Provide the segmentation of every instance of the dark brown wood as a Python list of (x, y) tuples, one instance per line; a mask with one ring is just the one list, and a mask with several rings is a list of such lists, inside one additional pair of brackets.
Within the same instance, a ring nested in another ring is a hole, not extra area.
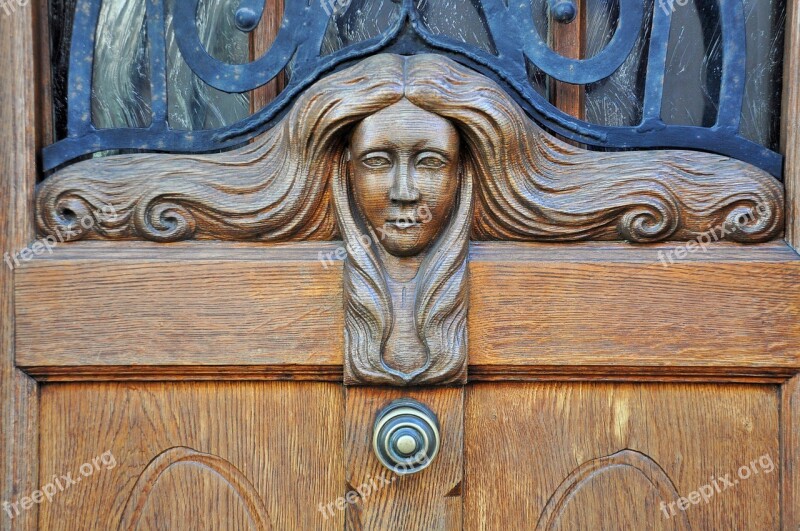
[[(776, 386), (560, 384), (481, 384), (468, 387), (465, 411), (465, 529), (501, 529), (516, 521), (532, 529), (778, 529), (780, 524), (780, 460), (778, 436), (778, 394)], [(738, 483), (725, 489), (720, 479), (727, 474)], [(747, 480), (737, 475), (742, 466), (751, 468)], [(685, 511), (679, 510), (680, 497), (691, 499)], [(703, 492), (709, 501), (697, 498)]]
[[(467, 323), (467, 261), (473, 185), (471, 177), (465, 173), (459, 133), (452, 123), (403, 99), (363, 120), (354, 130), (347, 149), (347, 171), (333, 176), (333, 196), (338, 225), (348, 252), (343, 271), (345, 312), (345, 384), (390, 384), (397, 385), (466, 383)], [(398, 131), (397, 123), (409, 125)]]
[[(460, 388), (416, 389), (402, 389), (351, 387), (346, 390), (345, 444), (346, 484), (347, 492), (355, 491), (354, 502), (343, 504), (347, 514), (347, 529), (359, 530), (386, 529), (462, 529), (463, 455), (464, 390)], [(397, 398), (412, 398), (428, 406), (438, 417), (442, 439), (441, 450), (427, 468), (412, 475), (398, 476), (381, 465), (372, 449), (372, 429), (377, 411)]]
[[(0, 134), (0, 254), (13, 254), (26, 246), (33, 238), (33, 188), (36, 177), (35, 155), (36, 141), (35, 121), (37, 82), (35, 76), (35, 59), (34, 28), (37, 23), (30, 6), (23, 7), (13, 4), (14, 14), (0, 16), (0, 68), (3, 73), (0, 77), (0, 122), (4, 125)], [(13, 271), (3, 263), (0, 267), (0, 504), (0, 529), (34, 529), (36, 524), (38, 505), (17, 512), (12, 505), (37, 490), (38, 460), (38, 415), (37, 384), (14, 366), (15, 350), (14, 340), (15, 334)]]
[(782, 472), (782, 529), (786, 531), (795, 531), (800, 528), (800, 374), (798, 374), (781, 388), (781, 450)]
[[(146, 528), (195, 529), (342, 529), (344, 513), (325, 518), (318, 507), (342, 495), (344, 482), (343, 433), (344, 398), (339, 385), (299, 383), (151, 383), (132, 385), (104, 384), (60, 384), (43, 386), (41, 408), (42, 483), (69, 473), (80, 482), (60, 490), (39, 508), (41, 529), (115, 529)], [(87, 462), (93, 473), (84, 476), (81, 467)]]
[[(263, 13), (261, 21), (251, 34), (251, 61), (257, 59), (268, 52), (281, 26), (284, 10), (284, 0), (270, 0)], [(255, 112), (260, 110), (277, 97), (285, 85), (285, 77), (283, 71), (277, 77), (265, 85), (254, 90), (251, 94), (251, 111)]]
[(786, 3), (787, 12), (785, 26), (785, 49), (782, 68), (783, 84), (781, 122), (781, 152), (785, 155), (784, 170), (784, 179), (786, 190), (786, 239), (796, 249), (800, 249), (800, 88), (800, 28), (800, 8), (796, 0), (791, 0)]
[[(586, 38), (586, 0), (574, 0), (577, 8), (577, 14), (575, 20), (568, 24), (563, 24), (556, 21), (551, 17), (549, 23), (550, 30), (551, 48), (560, 55), (574, 59), (584, 59), (583, 54)], [(585, 115), (585, 86), (577, 85), (552, 80), (553, 87), (552, 94), (552, 103), (558, 108), (568, 114), (577, 118), (583, 119)]]
[[(587, 380), (602, 379), (782, 382), (800, 369), (796, 344), (800, 339), (800, 297), (797, 293), (800, 260), (792, 249), (781, 243), (758, 245), (716, 244), (665, 267), (659, 257), (675, 249), (675, 243), (649, 246), (591, 243), (570, 246), (486, 242), (471, 245), (471, 313), (468, 319), (470, 378), (474, 380), (534, 379)], [(342, 375), (343, 354), (342, 261), (335, 259), (336, 244), (282, 244), (278, 245), (190, 243), (163, 245), (141, 242), (120, 248), (109, 242), (63, 244), (21, 266), (17, 288), (18, 364), (41, 380), (229, 378), (338, 380)]]

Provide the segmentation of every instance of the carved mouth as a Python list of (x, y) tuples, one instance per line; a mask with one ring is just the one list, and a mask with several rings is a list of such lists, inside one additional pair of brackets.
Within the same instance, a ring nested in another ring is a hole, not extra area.
[(407, 229), (420, 226), (422, 224), (417, 221), (411, 218), (391, 218), (387, 219), (385, 225), (390, 226), (394, 228), (401, 229)]

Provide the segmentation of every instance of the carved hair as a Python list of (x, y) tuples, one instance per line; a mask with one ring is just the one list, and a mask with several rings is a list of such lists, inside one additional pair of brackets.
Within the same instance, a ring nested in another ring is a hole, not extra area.
[[(727, 157), (691, 151), (605, 152), (588, 151), (559, 141), (530, 120), (507, 94), (491, 80), (439, 55), (412, 56), (377, 55), (322, 80), (302, 95), (285, 118), (252, 145), (215, 155), (174, 155), (142, 154), (93, 159), (67, 167), (43, 182), (37, 197), (37, 222), (43, 233), (61, 233), (87, 215), (95, 221), (77, 237), (113, 238), (142, 237), (163, 242), (190, 238), (271, 240), (334, 239), (337, 233), (331, 210), (330, 180), (341, 158), (345, 131), (357, 122), (405, 97), (416, 105), (452, 121), (464, 139), (475, 170), (476, 201), (472, 229), (474, 239), (565, 241), (592, 239), (625, 239), (636, 242), (691, 239), (725, 224), (728, 239), (745, 242), (765, 241), (776, 236), (783, 226), (783, 192), (780, 183), (761, 170)], [(114, 219), (97, 214), (110, 204), (118, 214)], [(759, 216), (748, 215), (757, 208)]]

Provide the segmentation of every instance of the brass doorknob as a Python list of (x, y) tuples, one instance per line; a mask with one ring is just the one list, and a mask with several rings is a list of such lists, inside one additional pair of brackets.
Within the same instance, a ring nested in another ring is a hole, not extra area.
[(399, 475), (413, 474), (427, 467), (437, 455), (440, 445), (440, 435), (438, 419), (428, 407), (412, 399), (397, 399), (378, 412), (373, 429), (373, 449), (383, 465)]

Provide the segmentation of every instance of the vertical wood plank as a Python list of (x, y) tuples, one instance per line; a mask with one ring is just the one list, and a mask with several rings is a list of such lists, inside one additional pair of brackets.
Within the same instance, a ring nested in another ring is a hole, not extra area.
[[(36, 177), (35, 156), (36, 139), (35, 124), (35, 96), (36, 92), (34, 31), (35, 19), (32, 5), (21, 6), (13, 2), (7, 4), (11, 9), (10, 13), (0, 12), (0, 121), (3, 125), (0, 135), (0, 254), (14, 254), (33, 238), (33, 189)], [(0, 502), (11, 502), (36, 490), (37, 478), (37, 394), (35, 384), (14, 366), (14, 326), (13, 271), (4, 260), (0, 265), (0, 441)], [(37, 506), (11, 519), (4, 509), (0, 514), (0, 529), (31, 529), (36, 527)]]
[[(551, 17), (550, 21), (551, 35), (551, 46), (555, 52), (563, 56), (575, 59), (581, 59), (585, 43), (586, 29), (586, 17), (585, 0), (576, 0), (578, 11), (576, 18), (570, 24), (563, 24), (556, 21)], [(584, 86), (560, 82), (553, 80), (552, 103), (558, 108), (566, 113), (582, 120), (585, 115), (584, 97), (585, 93)]]
[[(251, 60), (257, 59), (269, 50), (281, 25), (284, 11), (284, 0), (269, 0), (261, 21), (257, 28), (253, 31), (251, 43)], [(284, 73), (280, 73), (277, 77), (265, 85), (253, 91), (251, 97), (251, 112), (255, 112), (261, 109), (267, 104), (276, 98), (285, 85)]]
[[(346, 499), (338, 504), (346, 511), (347, 529), (439, 529), (462, 529), (463, 429), (463, 408), (464, 392), (463, 388), (404, 389), (351, 387), (346, 390), (345, 449), (346, 483), (343, 487), (343, 497), (349, 492), (365, 492), (364, 497), (352, 495), (349, 504)], [(429, 467), (415, 474), (398, 477), (380, 464), (372, 449), (372, 431), (377, 411), (397, 398), (412, 398), (428, 406), (437, 416), (440, 424), (442, 440), (440, 451)], [(328, 510), (338, 514), (340, 509), (335, 505)]]
[(37, 71), (39, 78), (37, 83), (38, 91), (38, 110), (36, 118), (37, 158), (40, 148), (55, 143), (55, 127), (53, 111), (53, 94), (50, 43), (49, 6), (50, 0), (31, 1), (31, 8), (35, 10), (35, 34), (39, 36), (34, 42), (36, 58), (38, 65)]
[(787, 0), (785, 47), (783, 63), (783, 87), (781, 129), (781, 152), (785, 155), (784, 178), (786, 193), (786, 239), (796, 250), (800, 250), (800, 7), (797, 0)]
[(787, 531), (797, 531), (800, 527), (800, 375), (797, 375), (782, 387), (781, 419), (782, 465), (782, 530)]

